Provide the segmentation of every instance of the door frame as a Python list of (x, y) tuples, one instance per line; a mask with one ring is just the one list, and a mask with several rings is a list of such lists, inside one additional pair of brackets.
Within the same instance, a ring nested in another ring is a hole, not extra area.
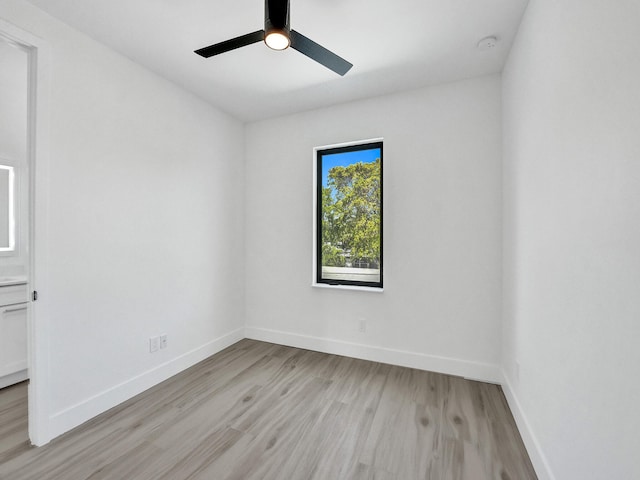
[(51, 56), (48, 42), (0, 18), (0, 36), (22, 47), (28, 53), (28, 84), (27, 167), (29, 178), (29, 274), (28, 283), (31, 296), (34, 291), (38, 291), (37, 302), (31, 297), (28, 306), (28, 364), (30, 380), (28, 390), (28, 413), (29, 435), (32, 444), (39, 446), (48, 443), (51, 439), (50, 425), (49, 350), (50, 327), (48, 303), (48, 247), (49, 139), (50, 125), (49, 98), (50, 86), (49, 69)]

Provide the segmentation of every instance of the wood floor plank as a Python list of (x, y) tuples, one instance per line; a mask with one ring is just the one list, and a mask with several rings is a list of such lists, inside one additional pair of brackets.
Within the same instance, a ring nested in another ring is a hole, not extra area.
[(134, 479), (144, 475), (150, 478), (155, 475), (159, 476), (167, 468), (163, 463), (166, 453), (146, 441), (134, 447), (129, 449), (122, 455), (115, 458), (111, 461), (106, 462), (103, 466), (97, 469), (85, 479), (87, 480), (111, 480)]
[(397, 477), (389, 472), (379, 469), (363, 464), (359, 464), (354, 472), (352, 479), (355, 480), (397, 480)]
[(250, 423), (240, 421), (239, 426), (243, 431), (255, 435), (255, 439), (247, 450), (245, 460), (236, 467), (226, 478), (230, 480), (291, 478), (283, 468), (288, 465), (290, 454), (300, 442), (303, 442), (316, 425), (327, 405), (313, 401), (329, 387), (329, 381), (313, 377), (306, 380), (301, 379), (280, 397), (287, 396), (288, 401), (279, 401), (279, 397), (274, 397), (274, 402), (267, 401), (259, 406), (258, 416), (252, 415), (249, 419)]
[(23, 451), (29, 447), (28, 430), (27, 394), (28, 382), (23, 382), (0, 390), (0, 465), (19, 455)]
[(536, 476), (500, 387), (455, 377), (245, 339), (43, 446), (35, 449), (27, 444), (26, 384), (0, 391), (0, 479), (5, 480), (281, 480), (390, 480), (536, 480)]

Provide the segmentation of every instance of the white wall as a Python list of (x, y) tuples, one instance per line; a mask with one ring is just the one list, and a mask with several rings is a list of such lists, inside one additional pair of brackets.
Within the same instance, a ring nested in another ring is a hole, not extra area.
[[(491, 380), (499, 379), (501, 296), (501, 169), (500, 77), (490, 76), (249, 124), (246, 136), (246, 280), (247, 336), (257, 338)], [(384, 136), (384, 293), (378, 293), (312, 288), (312, 147)], [(369, 322), (366, 334), (357, 332), (360, 317)]]
[[(640, 478), (640, 424), (639, 405), (640, 327), (640, 74), (640, 4), (634, 0), (610, 2), (591, 0), (531, 0), (504, 73), (504, 318), (504, 360), (508, 383), (508, 394), (542, 478), (587, 480)], [(514, 362), (520, 363), (518, 379)]]
[[(28, 211), (27, 197), (28, 187), (27, 162), (27, 73), (28, 57), (26, 52), (12, 45), (4, 39), (0, 37), (0, 106), (0, 164), (13, 166), (15, 174), (16, 225), (17, 247), (15, 252), (0, 254), (0, 276), (22, 275), (26, 274), (28, 232), (26, 218)], [(7, 208), (5, 203), (2, 208)]]
[[(20, 0), (4, 0), (0, 2), (0, 17), (45, 40), (50, 46), (50, 100), (51, 122), (49, 162), (49, 291), (45, 292), (50, 306), (50, 390), (51, 432), (54, 436), (243, 336), (243, 126), (237, 121)], [(168, 335), (168, 349), (150, 355), (148, 338), (163, 333)]]
[(27, 56), (26, 52), (17, 47), (12, 45), (4, 39), (0, 37), (0, 58), (3, 64), (0, 73), (0, 158), (13, 160), (17, 162), (22, 162), (26, 159), (27, 85)]
[(0, 158), (9, 159), (18, 162), (24, 161), (26, 156), (27, 142), (26, 134), (27, 130), (27, 56), (26, 52), (12, 45), (4, 39), (0, 37), (0, 57), (2, 61), (2, 67), (0, 71), (0, 122)]

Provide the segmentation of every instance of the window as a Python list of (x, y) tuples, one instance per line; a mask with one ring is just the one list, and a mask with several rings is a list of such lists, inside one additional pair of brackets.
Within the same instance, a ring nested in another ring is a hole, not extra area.
[(364, 143), (319, 148), (315, 149), (316, 160), (315, 265), (315, 283), (322, 284), (383, 288), (382, 187), (383, 141), (369, 141)]

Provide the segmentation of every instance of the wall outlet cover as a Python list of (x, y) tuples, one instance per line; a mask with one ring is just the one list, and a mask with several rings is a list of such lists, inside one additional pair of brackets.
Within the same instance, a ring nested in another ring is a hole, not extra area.
[(358, 326), (360, 334), (361, 333), (366, 333), (367, 329), (367, 321), (364, 319), (359, 319), (359, 326)]
[(149, 345), (150, 353), (154, 353), (154, 352), (158, 351), (159, 347), (160, 340), (158, 336), (154, 337), (149, 338)]

